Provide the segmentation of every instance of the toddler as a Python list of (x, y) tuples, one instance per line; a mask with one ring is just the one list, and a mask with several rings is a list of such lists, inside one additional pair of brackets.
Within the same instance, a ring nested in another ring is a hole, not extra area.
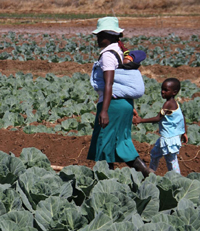
[(150, 168), (156, 171), (161, 157), (164, 156), (169, 171), (173, 170), (178, 173), (180, 172), (179, 164), (177, 158), (177, 154), (179, 154), (179, 150), (181, 146), (181, 139), (185, 144), (189, 141), (186, 133), (186, 125), (185, 120), (179, 105), (175, 100), (175, 97), (178, 93), (180, 89), (180, 81), (175, 78), (168, 78), (162, 83), (161, 92), (162, 98), (166, 100), (161, 110), (156, 117), (149, 118), (143, 119), (144, 118), (134, 116), (132, 121), (134, 124), (143, 123), (152, 123), (159, 122), (159, 132), (161, 136), (156, 142), (154, 147), (150, 153), (151, 158), (150, 163)]

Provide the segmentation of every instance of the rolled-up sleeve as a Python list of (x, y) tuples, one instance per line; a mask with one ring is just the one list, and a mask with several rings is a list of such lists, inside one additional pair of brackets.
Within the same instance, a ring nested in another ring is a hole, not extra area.
[(114, 70), (118, 67), (118, 62), (115, 56), (110, 52), (104, 52), (102, 55), (100, 61), (99, 59), (100, 65), (103, 71)]

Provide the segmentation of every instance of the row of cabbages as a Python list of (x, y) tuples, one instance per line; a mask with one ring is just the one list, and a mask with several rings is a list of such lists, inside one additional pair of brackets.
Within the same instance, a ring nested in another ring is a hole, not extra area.
[(127, 167), (121, 169), (109, 170), (107, 163), (103, 161), (98, 163), (91, 169), (84, 166), (70, 166), (64, 167), (58, 174), (52, 169), (50, 163), (45, 154), (33, 147), (23, 149), (21, 154), (18, 158), (12, 153), (8, 154), (0, 151), (0, 229), (6, 231), (30, 231), (39, 230), (46, 231), (55, 230), (64, 231), (68, 230), (87, 231), (134, 231), (167, 230), (171, 231), (200, 230), (200, 173), (191, 173), (186, 178), (172, 171), (161, 177), (151, 173), (150, 176), (144, 179), (141, 173)]

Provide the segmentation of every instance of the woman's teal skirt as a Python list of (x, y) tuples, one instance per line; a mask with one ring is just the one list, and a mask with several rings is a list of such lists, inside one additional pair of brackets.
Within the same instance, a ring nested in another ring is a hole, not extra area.
[(139, 156), (132, 142), (131, 135), (131, 131), (133, 112), (133, 99), (112, 99), (108, 111), (109, 119), (109, 123), (106, 128), (103, 129), (99, 124), (98, 119), (99, 114), (101, 111), (103, 103), (98, 103), (97, 108), (97, 112), (95, 122), (94, 129), (90, 146), (87, 159), (98, 161), (105, 160), (109, 163), (120, 162), (128, 162), (133, 160)]

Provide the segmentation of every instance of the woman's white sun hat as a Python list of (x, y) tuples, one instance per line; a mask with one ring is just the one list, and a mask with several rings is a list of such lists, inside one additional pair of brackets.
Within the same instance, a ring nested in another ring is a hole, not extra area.
[(96, 35), (97, 34), (103, 31), (105, 31), (109, 33), (115, 34), (119, 34), (123, 32), (124, 30), (119, 27), (118, 19), (115, 17), (106, 17), (98, 19), (97, 25), (97, 29), (91, 32)]

